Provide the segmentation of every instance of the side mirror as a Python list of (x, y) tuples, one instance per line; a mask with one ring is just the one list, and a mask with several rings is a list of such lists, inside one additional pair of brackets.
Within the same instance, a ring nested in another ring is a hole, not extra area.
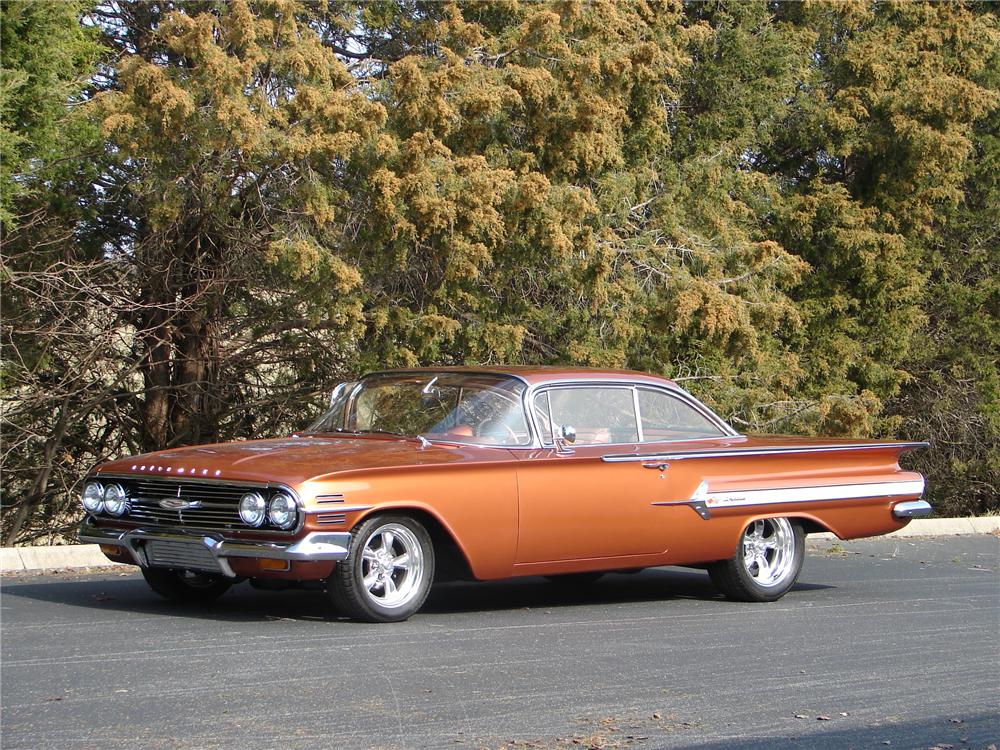
[(559, 426), (554, 437), (554, 442), (557, 452), (562, 453), (573, 453), (573, 450), (568, 446), (576, 442), (577, 436), (576, 429), (570, 425), (567, 424)]

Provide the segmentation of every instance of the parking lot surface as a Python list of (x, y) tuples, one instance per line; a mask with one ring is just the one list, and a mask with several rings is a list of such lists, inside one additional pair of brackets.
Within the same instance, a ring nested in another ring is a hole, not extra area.
[(241, 584), (207, 609), (181, 607), (158, 599), (133, 572), (5, 577), (0, 595), (2, 639), (0, 744), (4, 748), (765, 748), (985, 748), (1000, 741), (1000, 540), (986, 535), (928, 539), (877, 539), (846, 543), (812, 542), (798, 586), (776, 604), (737, 604), (718, 597), (703, 572), (673, 567), (630, 575), (609, 575), (588, 587), (567, 588), (536, 578), (493, 583), (454, 583), (437, 586), (423, 611), (405, 624), (379, 625), (351, 623), (330, 612), (323, 592), (261, 592)]

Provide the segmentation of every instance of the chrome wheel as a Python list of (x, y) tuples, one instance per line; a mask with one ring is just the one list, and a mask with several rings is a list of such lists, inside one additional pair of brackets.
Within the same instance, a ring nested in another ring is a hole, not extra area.
[(338, 562), (328, 581), (328, 593), (337, 609), (342, 613), (356, 619), (371, 622), (397, 622), (407, 619), (420, 609), (429, 593), (435, 570), (435, 550), (430, 534), (421, 522), (414, 518), (402, 515), (386, 515), (369, 518), (352, 530), (352, 539), (347, 559)]
[(388, 523), (374, 530), (364, 545), (361, 556), (362, 582), (368, 597), (375, 603), (385, 608), (394, 608), (406, 606), (420, 590), (423, 577), (424, 558), (422, 546), (412, 531), (399, 523)]
[(707, 568), (712, 581), (727, 597), (740, 601), (768, 602), (778, 600), (793, 586), (801, 570), (804, 557), (804, 543), (805, 535), (802, 524), (796, 519), (780, 518), (768, 518), (750, 521), (738, 538), (735, 553), (732, 558), (709, 563)]
[(742, 562), (747, 573), (754, 582), (760, 586), (767, 588), (779, 586), (795, 571), (795, 536), (788, 520), (784, 518), (760, 519), (750, 524), (745, 531), (742, 540)]

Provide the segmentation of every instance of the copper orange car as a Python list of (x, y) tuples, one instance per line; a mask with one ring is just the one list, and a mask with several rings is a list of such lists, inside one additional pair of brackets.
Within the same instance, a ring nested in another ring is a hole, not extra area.
[(774, 601), (793, 587), (803, 563), (805, 534), (827, 530), (844, 539), (888, 533), (930, 512), (921, 475), (900, 469), (899, 454), (925, 444), (741, 435), (672, 380), (630, 371), (514, 367), (498, 369), (449, 368), (378, 372), (336, 388), (328, 410), (305, 431), (285, 438), (187, 447), (122, 459), (98, 466), (84, 481), (82, 542), (98, 543), (111, 560), (138, 565), (153, 591), (177, 600), (207, 601), (244, 579), (259, 587), (311, 586), (325, 589), (341, 612), (364, 621), (400, 621), (420, 610), (437, 573), (482, 580), (539, 575), (582, 584), (607, 572), (666, 565), (703, 566), (721, 591), (737, 600)]

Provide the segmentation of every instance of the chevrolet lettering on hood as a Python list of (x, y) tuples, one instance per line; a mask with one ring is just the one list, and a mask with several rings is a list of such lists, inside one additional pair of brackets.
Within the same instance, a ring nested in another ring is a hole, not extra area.
[(449, 578), (487, 580), (542, 575), (557, 584), (587, 585), (606, 573), (667, 565), (702, 567), (719, 590), (736, 601), (776, 601), (794, 588), (802, 567), (806, 534), (825, 531), (846, 539), (889, 533), (930, 512), (921, 475), (901, 468), (899, 456), (926, 443), (741, 434), (677, 384), (658, 376), (631, 371), (533, 367), (437, 368), (378, 372), (336, 387), (328, 409), (304, 431), (280, 438), (171, 449), (100, 464), (83, 481), (81, 541), (99, 544), (110, 560), (137, 565), (154, 592), (175, 600), (206, 602), (242, 582), (264, 588), (304, 587), (324, 590), (334, 608), (360, 621), (403, 621), (420, 610), (434, 581)]

